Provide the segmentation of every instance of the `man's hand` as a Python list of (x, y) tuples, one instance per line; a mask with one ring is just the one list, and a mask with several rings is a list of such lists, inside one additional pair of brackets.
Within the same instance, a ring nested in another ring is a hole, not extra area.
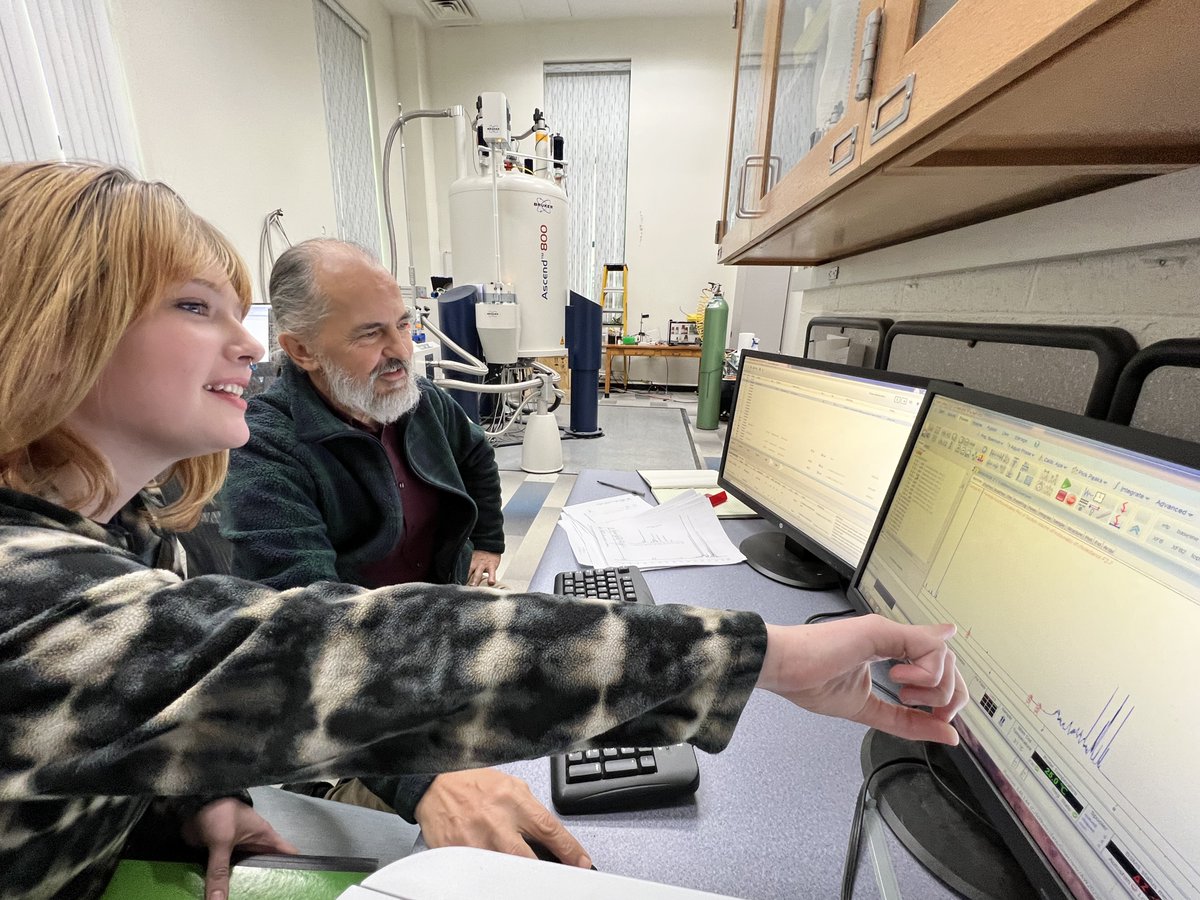
[(583, 847), (544, 806), (535, 799), (525, 782), (494, 769), (476, 769), (438, 775), (417, 805), (414, 814), (429, 848), (448, 846), (468, 846), (532, 858), (537, 858), (525, 841), (526, 836), (542, 845), (564, 863), (590, 869), (592, 864)]
[(274, 853), (297, 854), (299, 850), (283, 838), (250, 806), (235, 798), (223, 798), (207, 804), (183, 824), (182, 836), (190, 846), (208, 848), (208, 856), (205, 878), (205, 900), (226, 900), (229, 894), (231, 855), (235, 848), (258, 853)]
[(494, 586), (497, 582), (496, 577), (501, 558), (500, 554), (476, 550), (472, 554), (467, 582), (468, 586)]
[[(910, 740), (926, 740), (953, 745), (958, 744), (958, 734), (948, 723), (969, 700), (954, 654), (945, 644), (956, 632), (953, 625), (916, 626), (901, 624), (875, 614), (832, 623), (803, 626), (768, 626), (768, 648), (757, 686), (772, 691), (811, 711), (852, 720)], [(903, 660), (890, 670), (890, 677), (902, 687), (898, 695), (904, 704), (932, 707), (932, 713), (890, 703), (872, 691), (870, 663), (889, 659)]]

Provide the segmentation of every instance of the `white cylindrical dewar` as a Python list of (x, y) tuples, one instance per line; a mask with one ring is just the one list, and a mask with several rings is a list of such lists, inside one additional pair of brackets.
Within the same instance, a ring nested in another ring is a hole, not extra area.
[[(502, 282), (511, 284), (520, 308), (519, 356), (523, 358), (564, 355), (565, 310), (567, 303), (567, 199), (564, 190), (549, 180), (512, 171), (500, 171), (498, 181)], [(454, 283), (458, 285), (496, 281), (496, 269), (492, 222), (492, 186), (490, 173), (484, 176), (469, 175), (453, 182), (449, 192)]]

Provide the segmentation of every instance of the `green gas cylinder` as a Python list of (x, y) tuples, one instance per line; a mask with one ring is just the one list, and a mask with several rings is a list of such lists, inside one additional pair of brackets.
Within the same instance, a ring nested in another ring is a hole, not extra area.
[(699, 368), (697, 420), (697, 429), (715, 430), (718, 426), (722, 375), (724, 363), (729, 308), (722, 295), (720, 285), (714, 285), (713, 296), (705, 308), (703, 323), (703, 342)]

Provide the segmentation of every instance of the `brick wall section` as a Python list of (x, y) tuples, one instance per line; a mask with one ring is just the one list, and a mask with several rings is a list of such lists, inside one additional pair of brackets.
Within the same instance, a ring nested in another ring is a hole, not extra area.
[(805, 327), (810, 318), (821, 315), (887, 316), (896, 320), (909, 319), (1121, 326), (1131, 333), (1141, 346), (1171, 337), (1200, 337), (1200, 241), (1180, 243), (879, 282), (812, 288), (792, 294), (783, 352), (801, 354)]

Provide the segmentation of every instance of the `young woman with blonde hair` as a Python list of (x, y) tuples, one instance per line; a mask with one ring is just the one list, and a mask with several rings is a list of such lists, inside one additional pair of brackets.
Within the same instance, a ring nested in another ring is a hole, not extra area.
[[(769, 627), (752, 614), (669, 606), (631, 609), (492, 590), (418, 584), (375, 590), (323, 583), (284, 594), (222, 575), (189, 579), (171, 531), (190, 528), (224, 476), (227, 449), (247, 440), (241, 392), (262, 349), (241, 325), (251, 294), (245, 267), (226, 240), (163, 185), (139, 181), (117, 168), (55, 163), (0, 167), (0, 602), (0, 897), (96, 897), (103, 889), (131, 829), (157, 798), (169, 798), (192, 841), (224, 861), (231, 845), (283, 849), (289, 846), (235, 796), (249, 786), (318, 777), (443, 771), (544, 755), (597, 737), (610, 744), (691, 742), (714, 753), (724, 747), (755, 684), (820, 713), (843, 716), (913, 738), (956, 742), (949, 720), (967, 700), (942, 627), (914, 628), (872, 617), (822, 626)], [(909, 659), (892, 670), (906, 703), (934, 707), (933, 713), (888, 704), (870, 693), (869, 660)], [(144, 489), (168, 475), (181, 480), (183, 496), (162, 510), (147, 501)], [(582, 850), (553, 835), (560, 858)], [(216, 874), (207, 891), (223, 900), (226, 882)]]

